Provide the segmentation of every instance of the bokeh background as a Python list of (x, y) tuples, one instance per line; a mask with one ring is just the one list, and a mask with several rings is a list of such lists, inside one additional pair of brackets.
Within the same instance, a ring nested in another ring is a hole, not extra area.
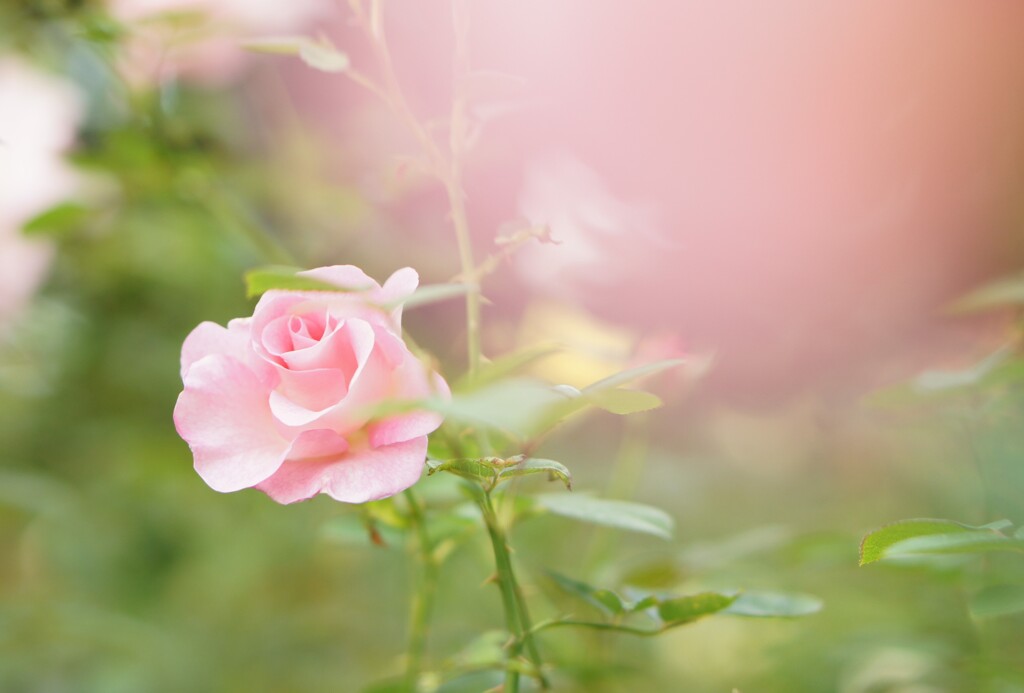
[[(536, 375), (579, 386), (639, 361), (685, 352), (698, 367), (652, 384), (667, 406), (635, 420), (597, 414), (563, 429), (541, 451), (573, 469), (577, 487), (663, 506), (678, 522), (674, 542), (620, 535), (542, 516), (515, 528), (516, 554), (540, 618), (568, 609), (543, 575), (547, 566), (600, 585), (627, 582), (680, 590), (727, 587), (807, 592), (825, 600), (821, 614), (794, 621), (710, 619), (651, 640), (552, 631), (540, 644), (561, 669), (559, 690), (840, 692), (1024, 691), (1024, 569), (1019, 556), (991, 556), (857, 568), (857, 542), (873, 527), (909, 516), (1024, 523), (1024, 405), (1018, 317), (1024, 290), (1011, 282), (990, 311), (950, 311), (958, 296), (1024, 266), (1024, 5), (999, 2), (700, 3), (484, 0), (469, 5), (475, 145), (467, 154), (465, 187), (476, 255), (498, 252), (494, 239), (516, 219), (549, 226), (556, 244), (532, 243), (501, 263), (485, 283), (484, 348), (490, 357), (539, 343), (561, 343), (565, 350), (535, 365)], [(408, 264), (433, 284), (456, 276), (459, 262), (442, 189), (417, 166), (415, 141), (391, 111), (341, 75), (314, 71), (295, 58), (245, 52), (240, 39), (297, 34), (329, 37), (360, 71), (374, 75), (374, 57), (341, 3), (210, 0), (32, 0), (0, 3), (0, 552), (0, 689), (7, 691), (355, 691), (400, 672), (412, 570), (401, 536), (377, 547), (361, 532), (359, 510), (322, 498), (282, 508), (254, 490), (222, 496), (203, 485), (172, 425), (181, 341), (197, 323), (250, 314), (241, 275), (254, 266), (357, 264), (379, 279)], [(442, 139), (452, 96), (453, 29), (447, 1), (390, 0), (380, 4), (396, 70), (415, 113)], [(430, 653), (440, 663), (502, 620), (482, 532), (470, 533), (445, 563)], [(456, 301), (410, 311), (405, 327), (455, 381), (465, 364), (463, 311)], [(432, 476), (419, 487), (438, 508), (453, 500), (451, 484)], [(479, 691), (495, 684), (484, 675), (447, 682), (442, 690)], [(995, 586), (1018, 596), (986, 610), (977, 597)]]

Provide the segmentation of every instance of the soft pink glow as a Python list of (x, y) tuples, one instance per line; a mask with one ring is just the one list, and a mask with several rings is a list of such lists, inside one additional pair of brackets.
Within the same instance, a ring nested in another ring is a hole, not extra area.
[(82, 109), (80, 96), (70, 84), (10, 57), (0, 57), (0, 206), (0, 317), (7, 317), (17, 310), (36, 289), (49, 265), (52, 249), (48, 243), (20, 235), (24, 223), (70, 195), (76, 187), (76, 177), (63, 158), (63, 154), (73, 141)]
[[(959, 291), (1013, 262), (1004, 250), (1024, 183), (1024, 8), (1020, 3), (864, 2), (703, 3), (517, 0), (471, 4), (473, 66), (518, 75), (526, 81), (518, 107), (486, 122), (466, 175), (471, 222), (482, 253), (502, 222), (525, 213), (535, 222), (551, 222), (564, 244), (533, 247), (516, 262), (529, 284), (574, 300), (607, 319), (682, 333), (695, 348), (715, 351), (718, 383), (754, 394), (791, 390), (809, 379), (826, 378), (862, 387), (866, 364), (889, 358), (930, 331), (936, 310)], [(443, 117), (451, 94), (451, 27), (444, 3), (404, 1), (388, 4), (388, 26), (400, 76), (423, 119)], [(352, 180), (364, 185), (373, 162), (383, 177), (397, 155), (416, 151), (407, 139), (356, 140), (367, 96), (310, 74), (300, 93), (317, 120), (343, 138)], [(425, 212), (403, 200), (394, 210), (401, 225)], [(372, 58), (341, 38), (357, 66), (372, 70)]]

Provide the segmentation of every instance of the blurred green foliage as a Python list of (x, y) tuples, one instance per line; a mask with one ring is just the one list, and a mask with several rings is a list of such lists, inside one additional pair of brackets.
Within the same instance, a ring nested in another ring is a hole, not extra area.
[[(1, 44), (69, 74), (90, 96), (89, 114), (74, 160), (102, 182), (92, 199), (39, 216), (28, 230), (59, 245), (50, 280), (33, 305), (3, 331), (0, 410), (0, 690), (18, 692), (352, 691), (400, 673), (412, 572), (400, 506), (347, 507), (322, 498), (283, 508), (256, 492), (216, 495), (190, 469), (190, 455), (172, 425), (181, 340), (199, 322), (249, 314), (242, 281), (245, 270), (269, 263), (309, 265), (351, 261), (374, 268), (401, 264), (386, 228), (375, 239), (356, 238), (373, 211), (370, 203), (326, 180), (301, 137), (270, 143), (246, 114), (240, 93), (170, 85), (135, 93), (121, 84), (108, 63), (120, 29), (91, 2), (51, 1), (0, 6)], [(654, 639), (568, 628), (550, 628), (539, 637), (547, 657), (559, 666), (555, 690), (817, 692), (1024, 691), (1024, 557), (1011, 553), (917, 555), (858, 568), (857, 545), (866, 531), (905, 517), (933, 517), (980, 525), (1004, 518), (1024, 525), (1024, 370), (1019, 337), (1013, 336), (998, 365), (974, 377), (924, 380), (865, 403), (835, 403), (814, 395), (754, 413), (700, 399), (645, 415), (649, 436), (636, 498), (667, 509), (677, 528), (674, 540), (563, 520), (570, 510), (542, 497), (517, 507), (516, 556), (540, 621), (566, 615), (594, 622), (655, 608), (665, 622), (724, 612)], [(431, 658), (466, 674), (445, 680), (442, 691), (480, 691), (501, 681), (483, 669), (501, 656), (500, 609), (489, 576), (486, 534), (452, 478), (425, 476), (418, 489), (426, 500), (435, 554), (444, 561), (430, 646)], [(543, 453), (567, 465), (580, 489), (614, 487), (613, 462), (638, 470), (621, 420), (599, 411), (570, 423), (545, 443)], [(430, 305), (413, 332), (451, 365), (459, 359), (451, 310)], [(816, 594), (825, 608), (807, 619), (762, 621), (728, 617), (744, 597), (747, 611), (809, 610), (806, 602), (772, 600), (775, 592)], [(445, 281), (445, 248), (422, 256), (434, 282)], [(493, 366), (512, 370), (530, 359), (514, 356)], [(718, 594), (699, 604), (668, 595)], [(510, 482), (541, 491), (543, 478)], [(405, 254), (427, 253), (414, 243)]]

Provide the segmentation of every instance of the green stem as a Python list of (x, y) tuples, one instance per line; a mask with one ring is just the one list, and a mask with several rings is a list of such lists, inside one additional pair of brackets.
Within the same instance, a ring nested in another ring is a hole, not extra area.
[(418, 500), (411, 489), (407, 489), (404, 493), (410, 509), (409, 516), (416, 532), (421, 564), (419, 590), (412, 600), (411, 609), (405, 681), (407, 690), (411, 693), (417, 691), (417, 682), (421, 671), (426, 649), (428, 629), (436, 591), (437, 577), (437, 568), (432, 552), (426, 523)]
[[(494, 554), (499, 587), (501, 591), (506, 620), (514, 643), (510, 653), (510, 659), (518, 656), (520, 646), (525, 647), (529, 659), (535, 670), (542, 688), (546, 689), (550, 686), (543, 674), (543, 662), (533, 636), (533, 628), (524, 594), (515, 576), (508, 541), (494, 508), (490, 491), (482, 489), (476, 494), (491, 541)], [(518, 690), (519, 672), (507, 667), (506, 674), (505, 693), (514, 693)]]

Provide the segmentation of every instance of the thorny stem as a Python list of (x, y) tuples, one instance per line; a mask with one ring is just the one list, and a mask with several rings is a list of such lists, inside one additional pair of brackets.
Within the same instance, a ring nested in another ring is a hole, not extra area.
[[(430, 171), (439, 179), (446, 191), (459, 252), (461, 276), (472, 277), (476, 271), (462, 185), (462, 161), (465, 139), (465, 101), (458, 93), (458, 86), (467, 70), (466, 11), (459, 0), (453, 0), (453, 19), (456, 26), (456, 57), (454, 70), (456, 93), (452, 108), (449, 140), (450, 156), (446, 156), (413, 112), (406, 99), (396, 76), (384, 33), (379, 20), (369, 17), (358, 2), (351, 2), (357, 21), (370, 41), (385, 84), (380, 87), (360, 73), (350, 70), (346, 72), (349, 78), (385, 101), (400, 117), (420, 144), (428, 161)], [(473, 374), (479, 367), (481, 353), (480, 340), (480, 295), (478, 286), (471, 284), (466, 296), (468, 369)]]
[(419, 583), (419, 592), (414, 596), (411, 606), (410, 624), (405, 679), (405, 689), (411, 693), (417, 690), (417, 684), (426, 649), (428, 628), (436, 591), (437, 579), (437, 566), (433, 556), (426, 524), (418, 499), (411, 488), (403, 491), (409, 506), (409, 515), (417, 535), (417, 541), (420, 554), (421, 573)]
[[(543, 674), (543, 663), (534, 638), (534, 630), (523, 592), (515, 576), (507, 538), (495, 511), (490, 491), (480, 489), (475, 495), (483, 516), (491, 542), (495, 560), (499, 588), (501, 592), (506, 621), (513, 638), (513, 644), (509, 654), (510, 659), (517, 657), (521, 646), (525, 647), (527, 656), (533, 666), (542, 688), (546, 689), (550, 686)], [(504, 693), (514, 693), (518, 690), (519, 672), (509, 666), (506, 670), (506, 679)]]

